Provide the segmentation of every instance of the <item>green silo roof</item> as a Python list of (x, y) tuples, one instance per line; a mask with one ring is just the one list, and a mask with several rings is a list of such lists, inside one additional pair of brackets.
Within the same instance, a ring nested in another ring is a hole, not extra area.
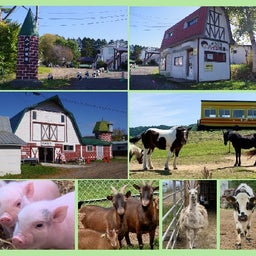
[(98, 132), (109, 132), (109, 125), (112, 123), (105, 121), (98, 121), (98, 123), (97, 121), (93, 130), (93, 133)]
[(23, 35), (24, 36), (38, 36), (38, 32), (36, 26), (32, 11), (29, 8), (29, 10), (23, 24), (19, 33), (19, 36)]

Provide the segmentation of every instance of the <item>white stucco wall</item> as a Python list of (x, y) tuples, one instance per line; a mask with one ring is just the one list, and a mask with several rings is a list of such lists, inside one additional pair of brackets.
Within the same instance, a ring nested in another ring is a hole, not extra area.
[(1, 165), (0, 172), (0, 176), (2, 176), (6, 174), (20, 174), (21, 172), (21, 151), (20, 147), (15, 148), (1, 147), (0, 150), (0, 159)]

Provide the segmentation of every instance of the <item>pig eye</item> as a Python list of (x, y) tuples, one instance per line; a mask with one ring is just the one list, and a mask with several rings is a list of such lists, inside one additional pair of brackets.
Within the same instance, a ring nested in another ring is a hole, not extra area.
[(21, 206), (21, 202), (17, 202), (16, 205), (16, 207), (20, 208)]
[(42, 228), (44, 226), (42, 225), (44, 224), (40, 223), (36, 225), (36, 228)]

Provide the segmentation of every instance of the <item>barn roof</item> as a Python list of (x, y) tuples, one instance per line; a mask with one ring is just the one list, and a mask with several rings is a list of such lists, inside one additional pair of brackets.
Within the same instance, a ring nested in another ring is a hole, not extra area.
[[(180, 21), (170, 28), (165, 31), (163, 39), (161, 45), (161, 50), (171, 47), (173, 47), (177, 45), (186, 41), (195, 39), (196, 38), (201, 38), (205, 36), (205, 31), (208, 14), (208, 11), (210, 7), (201, 7)], [(232, 41), (231, 30), (230, 32), (230, 27), (228, 27), (228, 31), (230, 39), (230, 41)]]
[(49, 103), (53, 103), (60, 107), (63, 113), (67, 115), (70, 119), (72, 123), (77, 135), (80, 142), (81, 142), (81, 136), (82, 138), (80, 131), (73, 115), (73, 114), (64, 107), (58, 95), (56, 95), (43, 101), (28, 107), (24, 109), (17, 114), (13, 117), (12, 117), (10, 121), (11, 123), (12, 131), (15, 132), (19, 125), (25, 113), (36, 108)]
[(101, 140), (93, 137), (83, 137), (82, 140), (82, 144), (85, 145), (103, 146), (110, 146), (111, 144), (110, 142), (104, 141)]
[(26, 144), (24, 141), (14, 134), (13, 135), (11, 127), (10, 122), (8, 117), (6, 117), (0, 116), (0, 145), (3, 146), (3, 145), (8, 146), (21, 146)]

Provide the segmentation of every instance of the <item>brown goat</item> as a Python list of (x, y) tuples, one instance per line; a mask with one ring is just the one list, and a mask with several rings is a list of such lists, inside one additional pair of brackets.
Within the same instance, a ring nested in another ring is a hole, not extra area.
[(101, 250), (112, 249), (119, 249), (118, 233), (119, 232), (114, 229), (108, 230), (103, 234), (100, 232), (90, 229), (80, 229), (78, 233), (78, 237), (79, 239), (78, 244), (78, 248), (81, 249), (97, 249)]
[(153, 249), (154, 245), (154, 240), (156, 227), (159, 225), (159, 199), (157, 198), (153, 199), (153, 192), (160, 187), (151, 187), (152, 182), (147, 185), (144, 181), (142, 186), (134, 185), (135, 188), (140, 191), (140, 196), (141, 200), (134, 198), (129, 198), (127, 201), (126, 216), (125, 214), (126, 226), (127, 228), (125, 234), (125, 238), (128, 246), (132, 246), (129, 237), (129, 231), (137, 234), (138, 243), (141, 250), (143, 247), (142, 234), (149, 233), (150, 241), (150, 248)]
[(108, 229), (114, 229), (118, 230), (118, 235), (120, 246), (121, 248), (121, 241), (124, 235), (125, 225), (124, 221), (124, 217), (126, 209), (126, 203), (132, 192), (128, 191), (124, 196), (124, 191), (127, 185), (120, 188), (120, 193), (113, 187), (111, 187), (114, 193), (114, 196), (107, 196), (108, 199), (112, 201), (113, 206), (108, 208), (92, 205), (94, 206), (86, 206), (82, 207), (79, 211), (80, 213), (84, 213), (84, 216), (81, 221), (84, 227), (98, 231), (103, 233)]

